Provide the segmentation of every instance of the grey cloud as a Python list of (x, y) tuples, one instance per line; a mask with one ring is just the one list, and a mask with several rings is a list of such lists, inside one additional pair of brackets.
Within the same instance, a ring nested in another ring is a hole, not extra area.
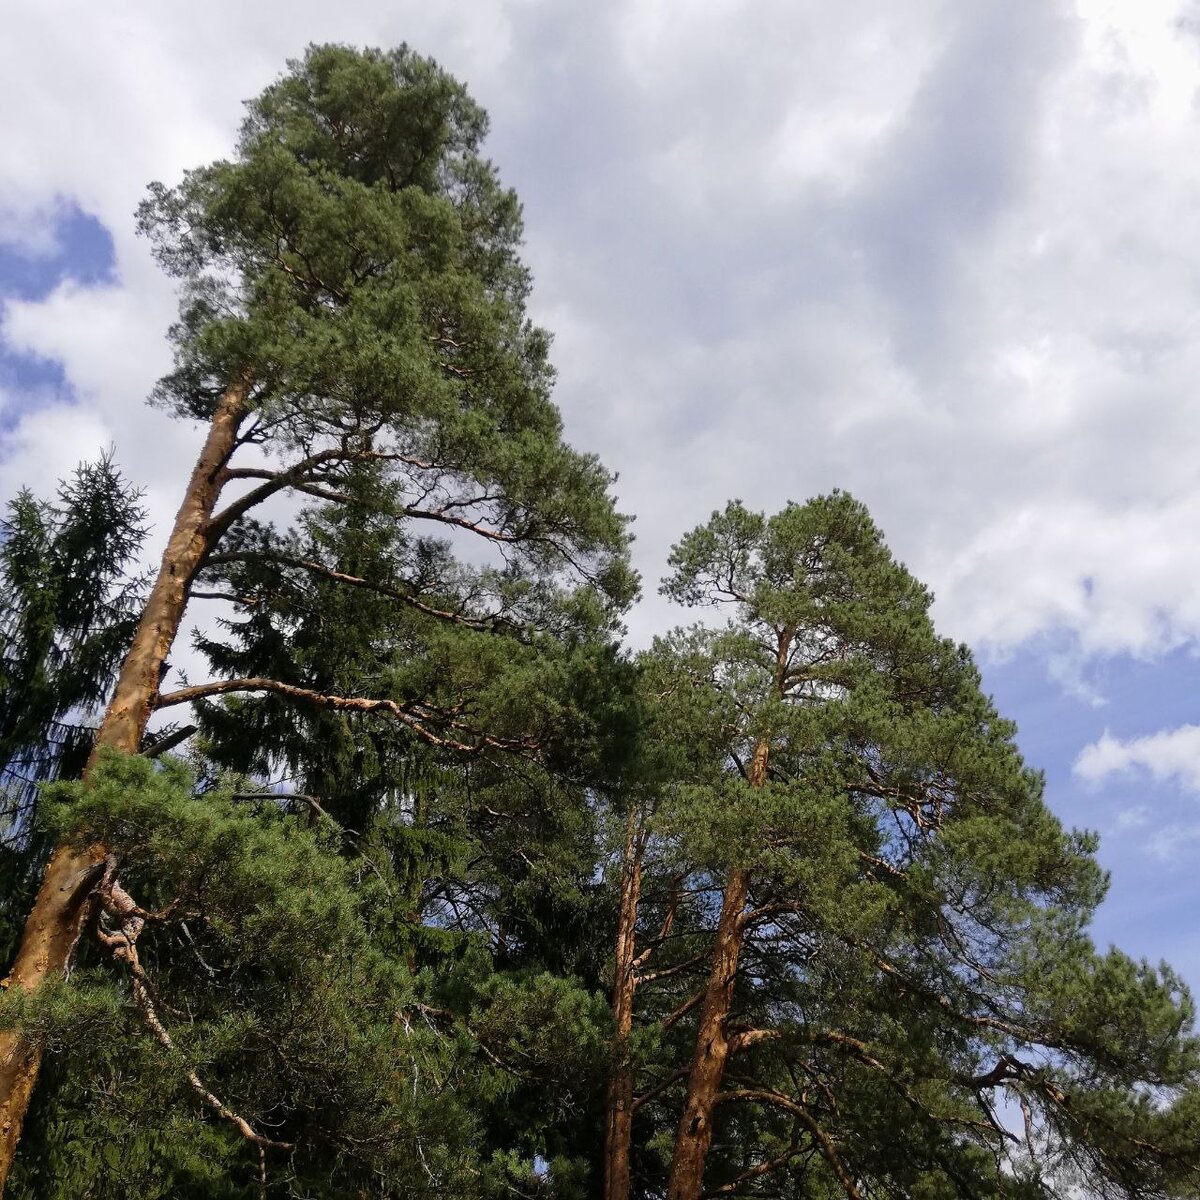
[[(0, 101), (20, 103), (26, 117), (0, 151), (0, 209), (30, 213), (65, 193), (101, 217), (115, 237), (122, 282), (109, 293), (64, 292), (43, 305), (10, 311), (3, 334), (63, 360), (82, 412), (94, 415), (133, 470), (144, 469), (166, 520), (175, 463), (159, 447), (186, 458), (194, 431), (174, 426), (169, 436), (139, 404), (160, 364), (172, 297), (131, 235), (129, 215), (146, 182), (228, 150), (245, 96), (255, 93), (307, 39), (389, 44), (405, 38), (464, 78), (494, 115), (490, 151), (525, 202), (536, 315), (557, 335), (558, 396), (571, 437), (621, 473), (621, 502), (638, 516), (638, 563), (652, 589), (672, 540), (732, 494), (763, 508), (842, 484), (869, 502), (900, 555), (936, 587), (949, 631), (1001, 647), (1053, 628), (1074, 634), (1090, 654), (1200, 640), (1200, 618), (1186, 598), (1200, 592), (1200, 553), (1181, 546), (1200, 499), (1200, 432), (1188, 406), (1196, 376), (1194, 258), (1200, 250), (1200, 183), (1179, 165), (1200, 159), (1200, 132), (1154, 113), (1154, 66), (1121, 30), (1079, 25), (1062, 0), (799, 3), (789, 0), (578, 5), (489, 0), (439, 6), (354, 0), (335, 10), (314, 0), (152, 11), (128, 1), (103, 14), (50, 0), (24, 14), (1, 51)], [(48, 431), (32, 424), (9, 442), (0, 489), (54, 459)], [(676, 618), (652, 597), (633, 620), (639, 638)], [(1149, 557), (1131, 578), (1121, 540), (1135, 540)], [(1154, 565), (1169, 550), (1175, 579)]]
[(899, 354), (918, 371), (937, 380), (946, 340), (960, 335), (960, 278), (971, 257), (1018, 200), (1038, 153), (1036, 144), (1048, 84), (1077, 43), (1069, 5), (1058, 0), (988, 0), (984, 3), (946, 5), (940, 16), (948, 31), (945, 46), (907, 112), (903, 129), (887, 143), (873, 172), (864, 180), (861, 201), (849, 216), (854, 240), (864, 247), (870, 274), (891, 309)]

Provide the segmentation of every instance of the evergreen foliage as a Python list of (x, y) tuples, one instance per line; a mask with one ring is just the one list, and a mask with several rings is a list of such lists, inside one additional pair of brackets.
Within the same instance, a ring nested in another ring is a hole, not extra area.
[(94, 462), (83, 464), (59, 488), (56, 500), (40, 500), (24, 488), (9, 505), (0, 529), (0, 826), (0, 955), (10, 960), (48, 848), (35, 823), (38, 783), (59, 777), (72, 778), (80, 772), (92, 746), (94, 713), (107, 695), (138, 616), (144, 581), (129, 571), (146, 533), (139, 492), (124, 480), (108, 455)]
[[(226, 638), (203, 642), (215, 679), (150, 699), (159, 707), (209, 698), (194, 762), (217, 796), (228, 766), (247, 775), (236, 800), (338, 832), (323, 850), (378, 886), (359, 889), (371, 945), (406, 982), (411, 1003), (401, 1014), (382, 993), (371, 1009), (389, 1030), (398, 1022), (488, 1068), (460, 1081), (454, 1055), (420, 1075), (471, 1094), (471, 1131), (451, 1160), (438, 1160), (454, 1122), (431, 1139), (409, 1137), (406, 1161), (361, 1146), (362, 1182), (341, 1170), (337, 1137), (327, 1129), (302, 1130), (323, 1171), (365, 1194), (415, 1194), (409, 1166), (440, 1194), (484, 1194), (522, 1179), (532, 1187), (579, 1175), (579, 1130), (557, 1131), (535, 1108), (553, 1093), (569, 1109), (596, 1105), (595, 1022), (604, 1012), (594, 989), (544, 970), (589, 957), (552, 941), (550, 931), (585, 926), (592, 915), (589, 791), (612, 748), (608, 712), (619, 713), (622, 666), (611, 638), (636, 584), (626, 562), (626, 535), (599, 463), (566, 447), (549, 393), (548, 337), (524, 317), (528, 277), (518, 258), (520, 207), (476, 152), (487, 122), (459, 85), (405, 48), (388, 54), (315, 47), (251, 107), (235, 160), (191, 173), (175, 191), (156, 186), (140, 217), (164, 264), (181, 278), (184, 304), (175, 339), (178, 365), (158, 394), (182, 414), (234, 422), (233, 453), (259, 446), (269, 465), (217, 463), (216, 489), (248, 487), (201, 523), (204, 551), (183, 575), (191, 592), (232, 603)], [(264, 1075), (235, 1065), (251, 1045), (205, 1017), (226, 998), (184, 959), (172, 1012), (188, 1014), (182, 1037), (205, 1047), (204, 1081), (244, 1106), (252, 1121), (308, 1111), (284, 1083), (276, 1109), (252, 1090)], [(50, 829), (69, 846), (103, 845), (110, 868), (94, 893), (115, 920), (123, 897), (189, 892), (168, 844), (189, 840), (178, 828), (140, 865), (128, 828), (103, 822)], [(114, 1102), (99, 1133), (86, 1099), (96, 1079), (72, 1057), (53, 1064), (61, 1086), (42, 1097), (41, 1126), (107, 1141), (121, 1118), (134, 1142), (145, 1120), (140, 1081), (101, 1071)], [(377, 1119), (396, 1127), (401, 1096), (378, 1072), (400, 1053), (391, 1045), (371, 1064), (332, 1039), (328, 1070), (350, 1071), (377, 1095)], [(285, 491), (323, 503), (287, 526), (255, 518), (257, 505)], [(266, 1029), (283, 993), (248, 992), (246, 1024)], [(156, 1164), (165, 1191), (190, 1189), (191, 1154)], [(99, 1158), (77, 1160), (71, 1183), (80, 1193), (106, 1185)], [(300, 1150), (269, 1186), (310, 1194)], [(218, 914), (216, 867), (195, 885), (201, 912)], [(567, 1071), (566, 1047), (593, 1047), (591, 1070)], [(132, 966), (129, 1000), (150, 1030), (146, 998)], [(332, 985), (330, 1003), (347, 1029), (361, 1024)], [(27, 1006), (12, 998), (8, 1020), (34, 1033)], [(224, 1129), (225, 1158), (245, 1155), (236, 1130)], [(109, 959), (120, 956), (102, 922), (95, 936)], [(522, 1105), (530, 1120), (515, 1130), (501, 1114)], [(164, 592), (166, 628), (178, 621), (178, 603)], [(81, 795), (92, 795), (108, 766), (95, 766)], [(200, 939), (194, 915), (177, 944)], [(551, 1014), (575, 1029), (556, 1038)], [(534, 1166), (544, 1153), (555, 1163), (549, 1175)]]
[(528, 274), (517, 255), (522, 226), (519, 203), (478, 152), (488, 122), (462, 88), (434, 64), (403, 47), (387, 53), (314, 46), (280, 81), (250, 105), (235, 159), (190, 172), (176, 189), (155, 185), (139, 216), (165, 268), (180, 279), (184, 303), (174, 334), (178, 367), (159, 387), (159, 400), (187, 415), (206, 417), (233, 380), (250, 379), (253, 422), (242, 437), (280, 453), (297, 455), (282, 473), (245, 472), (246, 479), (267, 476), (266, 491), (290, 488), (334, 500), (359, 465), (374, 464), (376, 516), (466, 531), (497, 547), (529, 579), (569, 564), (618, 606), (631, 598), (633, 582), (623, 555), (624, 525), (605, 490), (611, 479), (595, 459), (566, 447), (550, 393), (549, 336), (526, 319)]
[[(1160, 1195), (1197, 1168), (1193, 1091), (1199, 1062), (1192, 1001), (1172, 971), (1094, 950), (1085, 930), (1107, 882), (1094, 861), (1095, 837), (1064, 830), (1043, 803), (1041, 777), (1024, 766), (1013, 742), (1014, 728), (994, 712), (966, 649), (937, 637), (927, 616), (930, 596), (888, 553), (865, 508), (842, 492), (763, 517), (734, 502), (677, 544), (663, 591), (686, 604), (716, 605), (731, 614), (724, 627), (694, 626), (659, 641), (646, 663), (648, 681), (666, 708), (676, 769), (658, 804), (659, 855), (693, 894), (686, 931), (664, 960), (678, 962), (716, 936), (717, 895), (739, 871), (749, 877), (737, 982), (723, 1026), (730, 1048), (704, 1186), (761, 1194), (824, 1194), (827, 1189), (921, 1196), (1052, 1195), (1073, 1181), (1093, 1194)], [(695, 1021), (666, 1022), (697, 984), (683, 970), (641, 995), (648, 1081), (667, 1080), (687, 1059)], [(657, 1094), (646, 1145), (662, 1144), (680, 1105), (678, 1084)], [(746, 768), (758, 754), (767, 770), (761, 783)]]

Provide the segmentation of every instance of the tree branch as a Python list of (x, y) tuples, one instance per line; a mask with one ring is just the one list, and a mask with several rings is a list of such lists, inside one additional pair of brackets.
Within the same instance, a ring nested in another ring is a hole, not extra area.
[(210, 556), (205, 566), (215, 566), (236, 562), (268, 561), (295, 568), (350, 587), (360, 588), (401, 602), (425, 614), (463, 627), (482, 632), (492, 632), (503, 626), (517, 631), (520, 627), (498, 615), (481, 618), (468, 617), (450, 610), (439, 609), (418, 599), (414, 595), (388, 585), (335, 570), (317, 562), (272, 551), (247, 551)]
[[(321, 451), (279, 472), (261, 472), (266, 476), (265, 482), (233, 501), (209, 520), (206, 530), (209, 548), (213, 547), (230, 527), (247, 512), (281, 490), (310, 482), (303, 478), (308, 471), (325, 462), (353, 460), (362, 457), (344, 446)], [(223, 475), (223, 481), (232, 478), (257, 478), (261, 475), (256, 468), (227, 469)]]
[(183, 726), (165, 735), (141, 751), (141, 756), (152, 759), (160, 756), (185, 741), (197, 731), (197, 726), (193, 724)]
[(245, 692), (268, 692), (319, 707), (340, 711), (377, 713), (389, 716), (408, 728), (427, 743), (442, 748), (474, 753), (486, 746), (505, 750), (530, 751), (536, 747), (527, 740), (503, 739), (479, 733), (477, 742), (472, 743), (438, 735), (425, 725), (417, 711), (423, 708), (434, 719), (441, 719), (449, 728), (464, 729), (463, 724), (420, 704), (407, 705), (390, 699), (346, 697), (328, 694), (263, 677), (252, 677), (213, 681), (206, 684), (183, 688), (158, 697), (156, 708), (161, 709), (217, 695)]
[[(115, 879), (115, 861), (110, 858), (106, 864), (105, 875), (97, 891), (103, 910), (121, 922), (117, 933), (110, 933), (101, 928), (96, 929), (99, 939), (112, 953), (115, 960), (126, 963), (130, 971), (132, 992), (136, 1007), (155, 1039), (174, 1059), (183, 1059), (168, 1031), (157, 1014), (148, 977), (140, 962), (136, 946), (146, 915)], [(292, 1151), (295, 1144), (276, 1141), (258, 1133), (243, 1117), (229, 1109), (218, 1097), (206, 1088), (195, 1071), (185, 1068), (185, 1079), (204, 1104), (237, 1129), (241, 1136), (261, 1149)]]
[(721, 1093), (718, 1097), (718, 1102), (733, 1101), (743, 1101), (769, 1104), (792, 1113), (812, 1137), (819, 1151), (834, 1173), (848, 1200), (863, 1200), (853, 1178), (842, 1162), (832, 1138), (818, 1123), (807, 1108), (781, 1093), (765, 1089), (738, 1089)]

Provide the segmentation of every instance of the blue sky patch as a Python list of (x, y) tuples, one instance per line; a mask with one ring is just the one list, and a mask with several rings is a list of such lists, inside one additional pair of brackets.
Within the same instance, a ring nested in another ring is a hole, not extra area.
[(85, 285), (116, 282), (115, 251), (112, 236), (98, 219), (71, 203), (63, 206), (54, 222), (53, 235), (54, 251), (49, 254), (31, 253), (27, 247), (0, 242), (0, 297), (33, 301), (44, 299), (56, 286), (68, 278)]
[[(72, 203), (62, 207), (53, 225), (53, 252), (41, 255), (22, 246), (0, 242), (0, 301), (11, 299), (32, 302), (43, 300), (59, 285), (68, 280), (89, 286), (116, 282), (115, 248), (111, 234), (99, 220)], [(62, 365), (56, 361), (13, 351), (0, 336), (0, 390), (7, 393), (8, 401), (0, 410), (0, 431), (10, 430), (26, 407), (21, 400), (23, 394), (66, 391), (67, 384)]]
[(1099, 831), (1101, 838), (1099, 859), (1114, 876), (1109, 895), (1098, 914), (1092, 933), (1100, 946), (1114, 943), (1153, 961), (1165, 957), (1192, 979), (1200, 978), (1200, 940), (1193, 917), (1194, 860), (1181, 840), (1177, 856), (1154, 839), (1155, 832), (1172, 828), (1200, 835), (1200, 799), (1173, 782), (1156, 781), (1143, 773), (1122, 774), (1093, 786), (1073, 775), (1072, 768), (1078, 752), (1107, 732), (1119, 738), (1135, 737), (1196, 721), (1195, 695), (1200, 694), (1200, 660), (1185, 648), (1151, 660), (1119, 655), (1088, 663), (1086, 679), (1104, 701), (1097, 706), (1048, 682), (1046, 661), (1060, 648), (1039, 641), (1020, 649), (1002, 663), (983, 664), (984, 690), (992, 695), (998, 711), (1018, 724), (1017, 740), (1027, 764), (1046, 773), (1046, 802), (1065, 825)]

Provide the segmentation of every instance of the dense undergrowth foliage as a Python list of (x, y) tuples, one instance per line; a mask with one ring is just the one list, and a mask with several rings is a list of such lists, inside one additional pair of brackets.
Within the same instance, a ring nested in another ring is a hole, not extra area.
[[(143, 581), (132, 566), (144, 531), (136, 497), (107, 461), (82, 471), (54, 505), (18, 497), (0, 542), (0, 765), (9, 813), (0, 879), (4, 948), (18, 963), (0, 1005), (10, 1143), (34, 1088), (5, 1194), (19, 1198), (662, 1197), (1013, 1197), (1194, 1195), (1200, 1155), (1200, 1059), (1190, 995), (1173, 972), (1094, 949), (1086, 927), (1106, 888), (1091, 835), (1061, 828), (964, 648), (935, 635), (926, 590), (893, 559), (865, 508), (841, 492), (763, 516), (733, 502), (677, 543), (663, 591), (711, 614), (634, 657), (620, 646), (620, 618), (636, 593), (626, 531), (601, 464), (563, 443), (545, 334), (527, 320), (519, 204), (481, 154), (485, 115), (437, 65), (414, 54), (315, 47), (252, 104), (235, 156), (153, 190), (140, 219), (183, 292), (176, 367), (158, 398), (210, 428), (158, 577)], [(166, 657), (190, 601), (223, 606), (194, 639), (206, 677), (165, 691)], [(144, 729), (152, 709), (190, 722), (171, 747)], [(49, 927), (70, 933), (67, 970), (46, 970)]]

